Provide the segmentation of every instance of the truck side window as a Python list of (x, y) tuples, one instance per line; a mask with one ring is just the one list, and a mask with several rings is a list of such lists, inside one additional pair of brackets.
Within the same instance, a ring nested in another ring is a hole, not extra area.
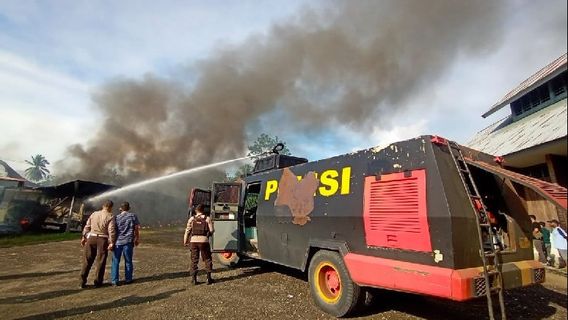
[(256, 226), (256, 213), (258, 205), (258, 201), (260, 190), (260, 183), (254, 183), (247, 186), (244, 204), (245, 224), (246, 227), (252, 227)]

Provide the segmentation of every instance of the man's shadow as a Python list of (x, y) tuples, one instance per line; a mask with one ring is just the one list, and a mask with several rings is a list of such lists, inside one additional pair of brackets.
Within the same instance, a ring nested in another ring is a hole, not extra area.
[(1, 275), (0, 277), (0, 281), (9, 280), (15, 280), (25, 278), (30, 278), (45, 277), (63, 274), (65, 274), (78, 271), (78, 269), (74, 270), (59, 271), (45, 272), (38, 272), (26, 273), (22, 273), (7, 275)]
[(64, 317), (69, 317), (103, 310), (141, 304), (161, 300), (168, 298), (174, 294), (184, 291), (186, 289), (178, 289), (160, 293), (152, 296), (137, 296), (133, 295), (124, 298), (120, 298), (110, 302), (100, 304), (96, 304), (80, 307), (38, 314), (19, 318), (21, 320), (30, 320), (53, 319)]
[(4, 298), (0, 298), (0, 304), (11, 304), (30, 303), (40, 301), (47, 299), (51, 299), (55, 298), (69, 295), (78, 293), (83, 289), (68, 289), (64, 290), (60, 290), (56, 291), (44, 292), (34, 294), (26, 295), (20, 295), (9, 297)]

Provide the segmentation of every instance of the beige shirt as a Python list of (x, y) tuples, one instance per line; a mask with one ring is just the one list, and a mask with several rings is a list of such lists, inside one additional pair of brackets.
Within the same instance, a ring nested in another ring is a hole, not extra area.
[[(200, 243), (208, 242), (208, 238), (207, 236), (199, 235), (192, 235), (189, 242)], [(188, 243), (187, 239), (188, 237), (191, 233), (192, 223), (194, 219), (193, 215), (188, 221), (187, 223), (186, 230), (184, 236), (184, 243)], [(208, 224), (210, 234), (213, 234), (214, 230), (213, 222), (212, 221), (210, 217), (206, 217), (206, 221)]]
[(113, 244), (116, 240), (116, 227), (115, 220), (111, 212), (107, 211), (103, 209), (104, 210), (97, 211), (91, 214), (83, 230), (83, 236), (87, 237), (89, 233), (92, 235), (105, 235), (109, 237), (109, 241)]

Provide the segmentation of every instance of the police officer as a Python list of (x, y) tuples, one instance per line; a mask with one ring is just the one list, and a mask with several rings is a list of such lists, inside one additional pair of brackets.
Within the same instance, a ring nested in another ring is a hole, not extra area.
[(116, 231), (115, 220), (112, 213), (113, 202), (109, 200), (103, 204), (102, 209), (91, 214), (83, 230), (83, 236), (81, 240), (81, 245), (84, 249), (81, 273), (81, 280), (80, 287), (85, 288), (89, 272), (95, 260), (96, 277), (94, 281), (95, 287), (100, 287), (103, 283), (108, 250), (113, 250), (114, 244), (116, 240)]
[(207, 274), (207, 285), (212, 284), (213, 280), (211, 276), (212, 268), (212, 258), (209, 237), (213, 234), (214, 230), (212, 219), (204, 214), (204, 206), (200, 204), (196, 208), (196, 215), (189, 218), (184, 236), (184, 246), (190, 246), (191, 258), (191, 262), (190, 273), (192, 277), (192, 284), (197, 284), (197, 275), (199, 258), (200, 254), (204, 263)]

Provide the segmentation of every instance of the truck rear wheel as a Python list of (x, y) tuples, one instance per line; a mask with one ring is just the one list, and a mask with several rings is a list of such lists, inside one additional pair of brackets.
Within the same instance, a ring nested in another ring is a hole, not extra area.
[(240, 258), (237, 253), (233, 252), (222, 252), (216, 254), (217, 258), (217, 259), (222, 265), (226, 266), (233, 267), (237, 265), (240, 259)]
[(314, 301), (322, 310), (336, 317), (342, 317), (353, 311), (358, 304), (361, 297), (361, 290), (359, 286), (352, 281), (343, 260), (339, 254), (335, 252), (324, 250), (320, 250), (315, 254), (310, 263), (308, 273), (311, 294)]

